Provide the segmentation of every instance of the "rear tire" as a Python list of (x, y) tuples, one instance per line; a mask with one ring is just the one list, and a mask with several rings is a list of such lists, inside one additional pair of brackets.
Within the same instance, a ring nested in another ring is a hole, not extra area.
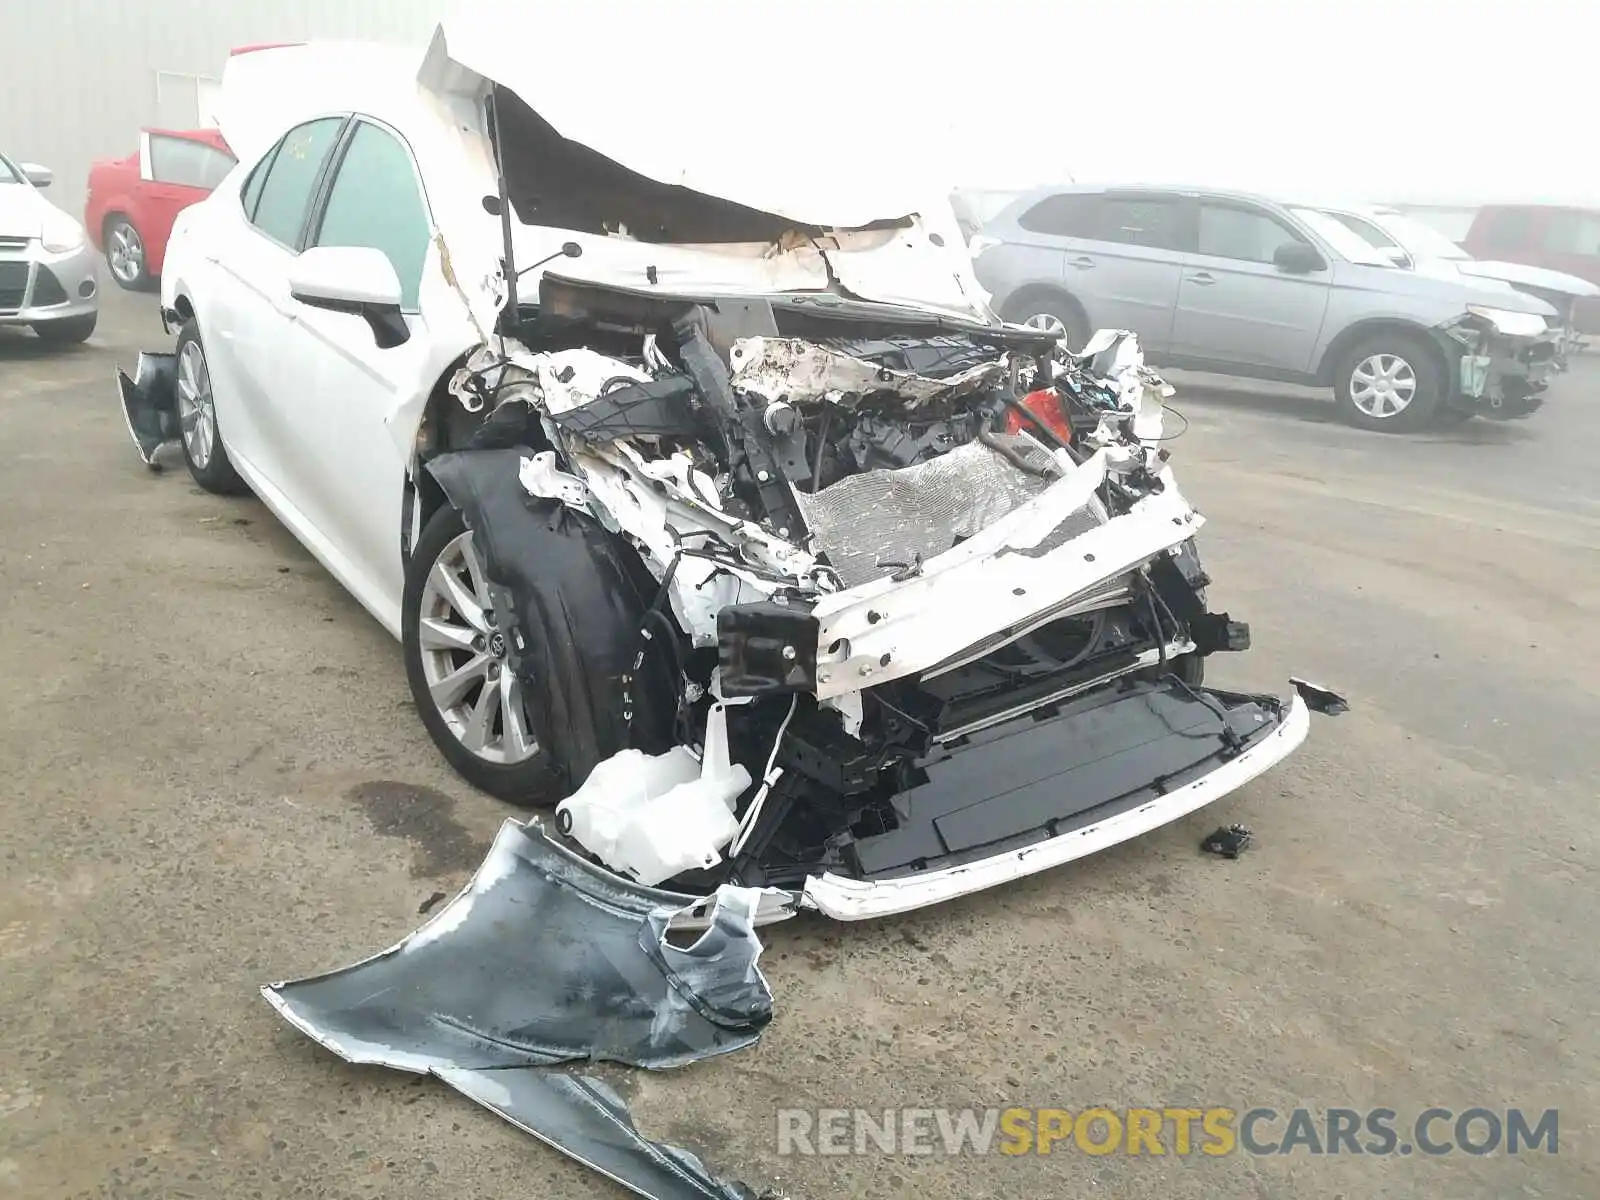
[(102, 234), (102, 243), (108, 270), (119, 286), (130, 291), (146, 291), (153, 280), (148, 271), (146, 250), (140, 234), (126, 217), (117, 215), (107, 219)]
[(1435, 350), (1419, 338), (1401, 333), (1380, 333), (1361, 338), (1341, 357), (1335, 369), (1335, 394), (1341, 416), (1349, 423), (1363, 429), (1386, 432), (1410, 432), (1426, 426), (1443, 404), (1446, 372)]
[(92, 313), (85, 316), (34, 324), (32, 327), (35, 334), (40, 340), (52, 345), (82, 344), (94, 333), (97, 323), (97, 313)]
[(176, 408), (180, 430), (180, 446), (192, 478), (203, 490), (220, 495), (245, 494), (249, 489), (232, 466), (220, 434), (208, 366), (196, 321), (191, 318), (181, 327), (176, 348), (177, 365)]

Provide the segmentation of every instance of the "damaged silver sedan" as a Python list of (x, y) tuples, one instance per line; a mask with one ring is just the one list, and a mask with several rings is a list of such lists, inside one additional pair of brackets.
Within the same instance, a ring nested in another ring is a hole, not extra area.
[(1204, 521), (1180, 492), (1163, 443), (1164, 382), (1145, 366), (1133, 335), (1106, 330), (1073, 355), (1050, 332), (999, 323), (973, 277), (946, 201), (930, 195), (831, 191), (810, 162), (735, 173), (714, 137), (642, 140), (591, 118), (560, 81), (501, 55), (490, 29), (443, 27), (420, 65), (397, 51), (295, 46), (232, 59), (225, 85), (226, 134), (242, 163), (211, 197), (179, 217), (162, 277), (162, 307), (178, 345), (119, 381), (130, 433), (148, 465), (173, 441), (202, 487), (254, 491), (402, 644), (422, 723), (452, 765), (476, 786), (513, 803), (554, 807), (554, 836), (623, 881), (694, 898), (730, 884), (761, 891), (764, 920), (808, 907), (847, 920), (919, 908), (1073, 860), (1158, 827), (1225, 795), (1285, 758), (1306, 737), (1310, 710), (1338, 700), (1306, 684), (1279, 698), (1204, 687), (1206, 657), (1248, 647), (1247, 626), (1211, 608), (1195, 538)]

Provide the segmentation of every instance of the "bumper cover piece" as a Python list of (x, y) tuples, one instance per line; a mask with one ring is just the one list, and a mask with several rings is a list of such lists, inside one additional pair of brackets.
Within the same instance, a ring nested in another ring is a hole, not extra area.
[(1166, 825), (1241, 787), (1292, 753), (1307, 737), (1311, 711), (1298, 694), (1287, 700), (1189, 687), (1170, 677), (1135, 683), (1112, 696), (1090, 696), (1049, 721), (1049, 732), (1031, 717), (984, 731), (946, 761), (925, 764), (926, 781), (903, 797), (910, 818), (888, 834), (858, 842), (864, 879), (828, 873), (807, 880), (802, 903), (840, 920), (870, 919), (934, 905), (1072, 862)]
[(326, 975), (263, 987), (263, 995), (288, 1022), (348, 1061), (434, 1075), (513, 1123), (645, 1197), (743, 1200), (751, 1190), (715, 1179), (691, 1153), (645, 1140), (633, 1127), (620, 1100), (602, 1082), (543, 1068), (570, 1061), (605, 1060), (655, 1068), (677, 1066), (751, 1045), (772, 1017), (772, 994), (756, 963), (762, 948), (753, 930), (761, 893), (730, 887), (718, 891), (706, 933), (687, 950), (668, 944), (664, 933), (686, 898), (625, 883), (515, 822), (506, 822), (470, 884), (423, 927), (387, 952)]
[(623, 1100), (600, 1080), (560, 1070), (515, 1069), (500, 1071), (445, 1070), (437, 1073), (445, 1082), (514, 1125), (638, 1195), (660, 1200), (756, 1200), (757, 1194), (746, 1185), (715, 1178), (696, 1155), (677, 1147), (646, 1140), (633, 1125)]
[(152, 470), (162, 470), (155, 455), (164, 444), (177, 440), (180, 430), (176, 407), (176, 354), (140, 352), (133, 380), (119, 369), (117, 380), (125, 423), (141, 460)]

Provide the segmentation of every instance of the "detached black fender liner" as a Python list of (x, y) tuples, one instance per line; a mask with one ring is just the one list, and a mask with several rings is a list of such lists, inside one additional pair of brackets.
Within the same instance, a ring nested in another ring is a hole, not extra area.
[(492, 586), (497, 622), (509, 642), (508, 661), (538, 702), (533, 714), (537, 732), (566, 773), (569, 790), (575, 790), (601, 760), (629, 746), (654, 753), (669, 746), (674, 713), (673, 684), (660, 658), (638, 655), (646, 606), (632, 552), (593, 518), (556, 500), (531, 496), (520, 481), (521, 463), (536, 451), (513, 448), (447, 452), (428, 461), (427, 468), (471, 531)]
[(153, 470), (162, 470), (155, 456), (163, 445), (177, 440), (181, 433), (176, 407), (177, 356), (171, 353), (140, 352), (133, 379), (118, 368), (117, 375), (120, 402), (126, 426), (142, 461)]

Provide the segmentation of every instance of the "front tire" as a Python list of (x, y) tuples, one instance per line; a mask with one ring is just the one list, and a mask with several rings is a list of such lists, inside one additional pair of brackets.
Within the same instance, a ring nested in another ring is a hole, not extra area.
[(1022, 296), (1007, 305), (1006, 319), (1014, 323), (1052, 333), (1063, 339), (1068, 350), (1074, 353), (1081, 351), (1091, 335), (1088, 321), (1076, 302), (1063, 294), (1037, 294)]
[(181, 327), (176, 348), (177, 366), (176, 405), (183, 456), (194, 481), (206, 491), (221, 495), (244, 494), (248, 489), (231, 464), (220, 435), (207, 360), (196, 321), (191, 318)]
[(547, 730), (534, 707), (539, 699), (525, 694), (522, 683), (507, 664), (502, 635), (497, 632), (483, 561), (459, 511), (446, 504), (429, 519), (407, 563), (402, 611), (402, 642), (407, 676), (416, 708), (430, 737), (450, 765), (470, 784), (504, 801), (524, 806), (555, 803), (568, 791)]
[(33, 325), (34, 334), (41, 340), (52, 345), (67, 345), (84, 343), (94, 332), (97, 324), (97, 312), (85, 316), (40, 323)]
[(1349, 423), (1363, 429), (1387, 432), (1410, 432), (1421, 428), (1431, 421), (1444, 400), (1445, 370), (1434, 350), (1419, 339), (1401, 334), (1378, 334), (1362, 338), (1341, 357), (1335, 372), (1335, 393), (1341, 416)]

